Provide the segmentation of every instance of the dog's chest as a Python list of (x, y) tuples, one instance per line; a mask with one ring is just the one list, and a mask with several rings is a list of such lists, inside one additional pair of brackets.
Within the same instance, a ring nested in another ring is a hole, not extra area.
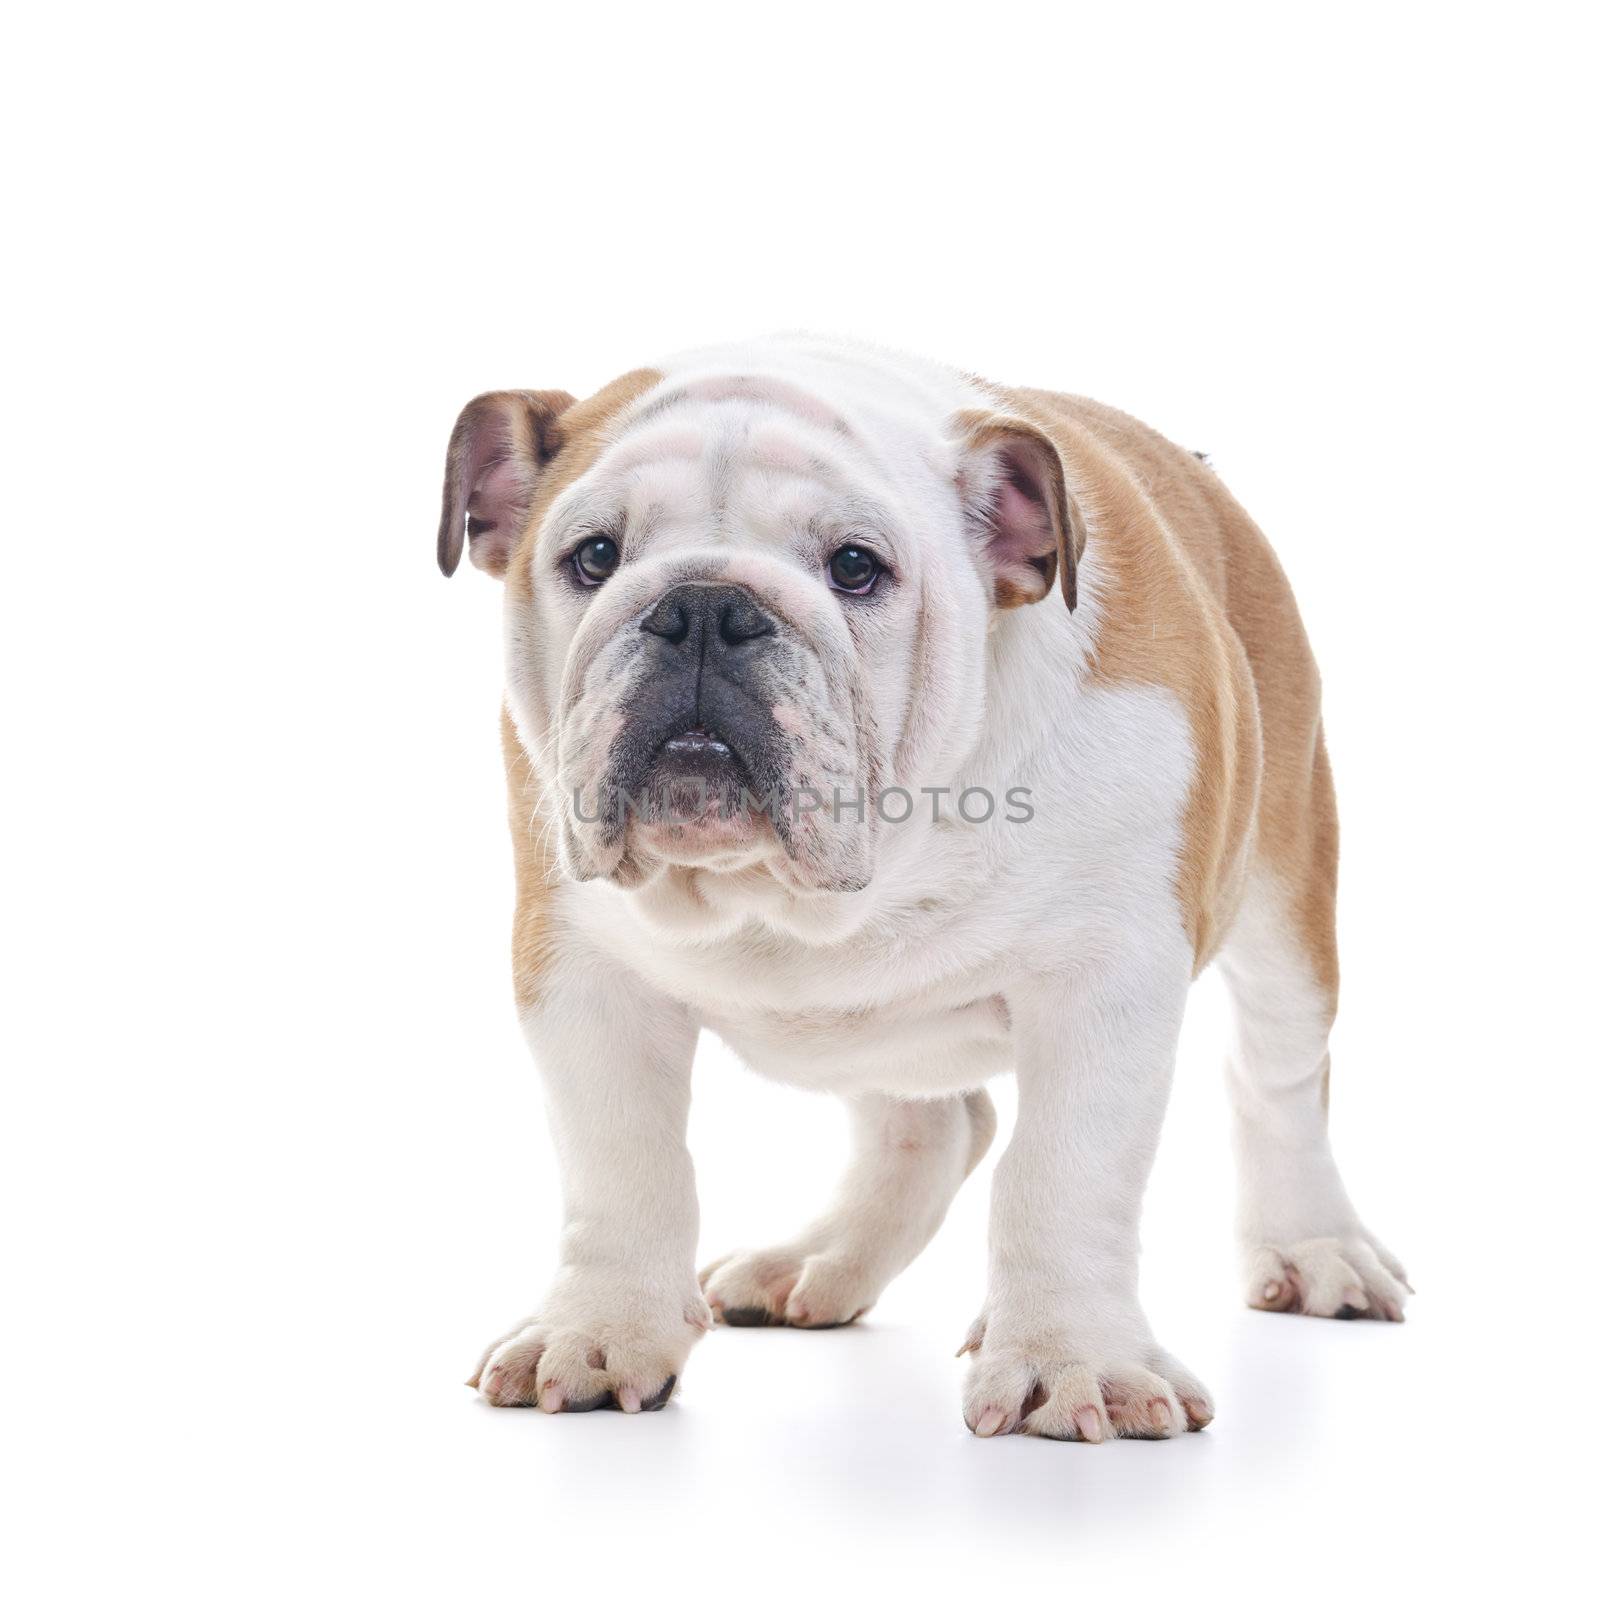
[(799, 1086), (849, 1093), (869, 1090), (897, 1094), (943, 1094), (972, 1088), (1010, 1066), (1009, 1017), (1005, 1002), (997, 993), (966, 1000), (922, 1000), (849, 1010), (814, 1006), (796, 1010), (772, 1009), (706, 1010), (705, 1021), (754, 1071)]
[(1010, 1066), (1009, 1013), (1001, 996), (1006, 963), (994, 956), (978, 961), (962, 955), (967, 943), (935, 914), (871, 925), (838, 944), (822, 947), (761, 935), (691, 943), (640, 936), (638, 924), (590, 928), (651, 985), (680, 1001), (755, 1072), (801, 1086), (846, 1093), (870, 1090), (904, 1094), (945, 1094), (973, 1087)]

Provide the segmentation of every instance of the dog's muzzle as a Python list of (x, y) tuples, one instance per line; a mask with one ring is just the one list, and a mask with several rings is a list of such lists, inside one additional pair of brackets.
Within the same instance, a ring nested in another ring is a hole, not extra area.
[(778, 780), (778, 733), (765, 684), (770, 646), (778, 635), (778, 624), (745, 587), (728, 583), (684, 582), (664, 592), (637, 625), (647, 637), (646, 668), (619, 741), (614, 781), (633, 798), (666, 782), (700, 783), (731, 797), (742, 788), (757, 797), (769, 792)]

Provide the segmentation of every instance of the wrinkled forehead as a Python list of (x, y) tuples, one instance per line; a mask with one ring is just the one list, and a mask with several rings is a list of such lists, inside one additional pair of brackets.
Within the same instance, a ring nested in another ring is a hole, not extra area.
[(635, 553), (651, 543), (663, 547), (691, 534), (697, 542), (783, 550), (812, 539), (869, 527), (887, 531), (894, 521), (892, 493), (874, 470), (872, 455), (852, 423), (822, 399), (776, 377), (703, 376), (674, 383), (642, 400), (586, 475), (563, 496), (546, 524), (546, 537), (563, 541), (592, 526), (625, 532)]

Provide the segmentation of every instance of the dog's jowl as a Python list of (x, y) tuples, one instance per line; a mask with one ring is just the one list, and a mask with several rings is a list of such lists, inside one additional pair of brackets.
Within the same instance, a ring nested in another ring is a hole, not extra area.
[[(1016, 1073), (1017, 1127), (994, 1171), (986, 1299), (967, 1333), (966, 1423), (975, 1431), (1086, 1440), (1172, 1436), (1211, 1420), (1205, 1386), (1157, 1342), (1137, 1298), (1137, 1229), (1190, 980), (1215, 959), (1237, 1004), (1237, 1037), (1227, 1069), (1238, 1161), (1240, 1266), (1251, 1306), (1322, 1317), (1400, 1319), (1407, 1290), (1400, 1266), (1360, 1221), (1327, 1141), (1328, 1039), (1338, 993), (1333, 904), (1338, 834), (1315, 667), (1287, 582), (1261, 534), (1206, 464), (1127, 416), (1081, 398), (999, 386), (870, 348), (790, 338), (705, 351), (627, 374), (585, 401), (556, 390), (487, 393), (466, 407), (450, 440), (438, 556), (448, 574), (463, 554), (505, 581), (508, 671), (504, 733), (516, 867), (514, 989), (548, 1096), (566, 1198), (560, 1268), (533, 1317), (488, 1348), (473, 1381), (494, 1405), (646, 1411), (665, 1405), (695, 1342), (714, 1322), (832, 1328), (860, 1317), (929, 1240), (995, 1132), (986, 1079)], [(697, 1204), (685, 1136), (692, 1055), (708, 1027), (759, 1073), (845, 1097), (855, 1129), (851, 1165), (831, 1207), (797, 1238), (697, 1267)]]

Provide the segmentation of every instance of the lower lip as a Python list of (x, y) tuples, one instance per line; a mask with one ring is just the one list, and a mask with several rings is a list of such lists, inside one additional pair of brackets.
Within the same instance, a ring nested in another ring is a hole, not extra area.
[(732, 756), (731, 748), (723, 742), (712, 737), (695, 735), (674, 737), (666, 741), (663, 750), (668, 753), (677, 754), (702, 754), (714, 756)]

